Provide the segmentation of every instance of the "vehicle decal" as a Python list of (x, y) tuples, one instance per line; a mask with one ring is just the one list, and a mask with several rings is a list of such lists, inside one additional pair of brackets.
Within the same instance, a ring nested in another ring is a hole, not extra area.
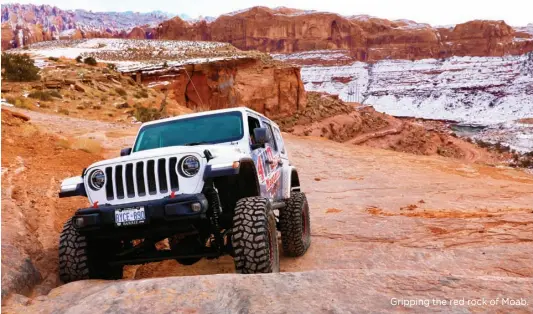
[(265, 181), (265, 173), (263, 165), (263, 159), (259, 154), (257, 157), (256, 163), (257, 171), (260, 183), (264, 183)]
[(281, 172), (282, 171), (278, 170), (274, 172), (273, 172), (270, 177), (266, 180), (267, 190), (268, 191), (272, 190), (272, 189), (276, 184), (280, 178), (281, 174)]
[[(265, 148), (256, 149), (252, 153), (252, 158), (254, 161), (256, 168), (260, 185), (261, 195), (275, 199), (279, 199), (282, 195), (281, 183), (282, 169), (278, 163), (281, 160), (281, 156), (277, 153), (267, 144)], [(270, 163), (266, 164), (267, 159)]]

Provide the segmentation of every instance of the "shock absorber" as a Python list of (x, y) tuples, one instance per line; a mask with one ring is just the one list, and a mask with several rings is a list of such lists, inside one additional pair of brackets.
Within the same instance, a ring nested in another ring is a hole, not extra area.
[(211, 182), (205, 192), (209, 202), (211, 210), (212, 210), (211, 215), (211, 224), (213, 228), (213, 232), (217, 246), (220, 253), (223, 247), (223, 240), (220, 231), (219, 220), (219, 216), (222, 211), (218, 191), (215, 187), (213, 182)]

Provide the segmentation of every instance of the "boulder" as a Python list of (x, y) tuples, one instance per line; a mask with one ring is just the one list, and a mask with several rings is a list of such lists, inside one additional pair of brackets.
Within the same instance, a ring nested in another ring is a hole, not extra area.
[[(309, 272), (254, 275), (241, 275), (233, 274), (160, 278), (132, 281), (127, 280), (114, 282), (96, 281), (83, 281), (71, 283), (52, 290), (47, 297), (40, 297), (27, 306), (24, 299), (20, 305), (13, 299), (4, 310), (21, 313), (61, 313), (92, 314), (97, 308), (99, 313), (171, 313), (175, 312), (192, 313), (356, 313), (368, 312), (379, 313), (410, 310), (410, 312), (421, 313), (449, 311), (454, 312), (467, 312), (473, 309), (485, 311), (505, 312), (528, 309), (522, 302), (532, 302), (533, 279), (529, 278), (483, 276), (479, 277), (431, 274), (422, 272), (354, 270), (330, 270)], [(504, 296), (518, 302), (518, 305), (501, 305)], [(488, 305), (466, 305), (469, 300), (485, 301)], [(499, 305), (492, 306), (487, 303), (499, 297)], [(450, 300), (459, 300), (457, 305), (441, 304)], [(403, 300), (414, 300), (407, 303)]]

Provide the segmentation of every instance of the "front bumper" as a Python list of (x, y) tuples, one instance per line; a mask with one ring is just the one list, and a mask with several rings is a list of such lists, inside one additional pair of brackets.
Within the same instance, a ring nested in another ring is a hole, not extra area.
[[(186, 220), (194, 220), (206, 218), (206, 212), (208, 208), (208, 202), (204, 194), (183, 194), (156, 200), (116, 205), (99, 205), (98, 207), (84, 208), (78, 210), (73, 217), (74, 226), (80, 230), (89, 232), (97, 230), (106, 231), (116, 230), (122, 232), (137, 229), (143, 229), (153, 227), (164, 226), (174, 222)], [(141, 224), (129, 226), (116, 227), (115, 216), (115, 210), (136, 207), (144, 207), (145, 213), (145, 221)], [(200, 210), (194, 212), (191, 205), (196, 203), (200, 203)]]

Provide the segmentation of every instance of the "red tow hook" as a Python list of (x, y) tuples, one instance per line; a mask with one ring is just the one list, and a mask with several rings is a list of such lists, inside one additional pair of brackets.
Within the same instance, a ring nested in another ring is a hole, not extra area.
[(174, 198), (175, 196), (175, 191), (172, 191), (170, 195), (170, 198)]
[(98, 201), (94, 202), (92, 207), (94, 208), (98, 208)]

